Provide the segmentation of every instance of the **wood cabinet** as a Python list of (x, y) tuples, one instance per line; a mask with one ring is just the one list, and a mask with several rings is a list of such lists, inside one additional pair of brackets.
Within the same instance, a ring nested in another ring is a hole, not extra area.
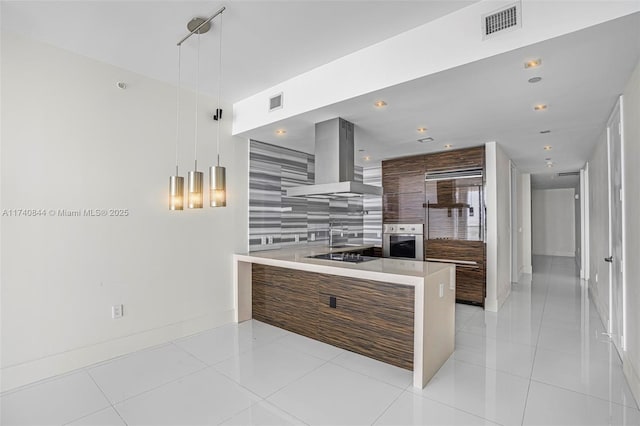
[[(485, 150), (484, 146), (468, 148), (387, 160), (382, 162), (383, 206), (383, 223), (425, 223), (425, 258), (462, 260), (476, 262), (476, 265), (461, 265), (456, 268), (456, 298), (458, 302), (469, 303), (483, 306), (486, 288), (486, 267), (484, 233), (484, 206), (475, 207), (473, 215), (480, 220), (476, 228), (469, 228), (466, 233), (456, 233), (456, 238), (463, 234), (468, 238), (477, 238), (479, 241), (466, 241), (462, 239), (450, 239), (441, 220), (426, 220), (436, 218), (443, 214), (447, 217), (454, 215), (470, 215), (468, 206), (458, 199), (467, 197), (462, 189), (456, 187), (455, 181), (451, 179), (432, 181), (425, 185), (425, 174), (429, 172), (441, 172), (485, 167)], [(429, 218), (426, 206), (433, 205), (433, 215)], [(479, 191), (482, 192), (482, 178), (477, 178)], [(429, 240), (429, 230), (435, 231)], [(482, 193), (478, 198), (482, 201)]]
[(406, 369), (413, 369), (414, 324), (414, 287), (325, 274), (313, 273), (298, 270), (252, 264), (252, 303), (253, 317), (258, 320), (351, 351)]
[(337, 280), (321, 282), (319, 288), (319, 309), (318, 334), (321, 341), (403, 368), (411, 370), (413, 365), (414, 291), (413, 287), (384, 283), (366, 281), (344, 277)]
[(483, 145), (477, 147), (439, 152), (426, 155), (424, 160), (425, 164), (425, 172), (467, 169), (479, 167), (483, 167), (485, 163), (485, 149)]
[(456, 301), (466, 303), (483, 306), (486, 294), (485, 249), (485, 243), (481, 241), (437, 240), (427, 240), (425, 247), (425, 257), (428, 259), (452, 259), (464, 262), (475, 262), (475, 264), (467, 264), (461, 263), (456, 266)]
[(253, 317), (258, 320), (317, 340), (318, 317), (317, 299), (319, 279), (318, 274), (283, 268), (271, 267), (256, 264), (252, 266), (252, 305)]
[(424, 176), (425, 172), (424, 155), (387, 160), (382, 162), (383, 208), (383, 223), (424, 223)]

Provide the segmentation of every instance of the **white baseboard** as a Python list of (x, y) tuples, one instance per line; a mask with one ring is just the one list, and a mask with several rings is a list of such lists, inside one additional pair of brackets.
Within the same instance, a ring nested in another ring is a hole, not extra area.
[(497, 312), (499, 306), (498, 301), (497, 299), (493, 299), (485, 298), (485, 304), (484, 309), (487, 311), (493, 312)]
[(640, 376), (633, 366), (627, 352), (625, 350), (624, 354), (623, 367), (623, 371), (636, 402), (637, 406), (640, 406)]
[(232, 322), (234, 317), (234, 310), (215, 312), (186, 320), (114, 339), (89, 346), (75, 349), (42, 358), (3, 368), (0, 372), (2, 378), (0, 391), (5, 392), (29, 384), (133, 352), (162, 344), (215, 327)]

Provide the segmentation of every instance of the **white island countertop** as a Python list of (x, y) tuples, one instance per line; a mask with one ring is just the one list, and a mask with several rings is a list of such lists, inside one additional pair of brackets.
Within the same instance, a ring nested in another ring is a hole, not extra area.
[(238, 323), (252, 318), (252, 263), (316, 273), (342, 276), (414, 287), (414, 309), (413, 386), (422, 389), (453, 352), (455, 336), (455, 265), (448, 263), (424, 262), (419, 261), (384, 258), (358, 263), (310, 258), (307, 256), (365, 249), (372, 246), (351, 246), (334, 249), (320, 245), (310, 245), (303, 247), (290, 248), (239, 254), (234, 254), (235, 319)]
[(310, 256), (328, 253), (336, 253), (369, 248), (374, 246), (369, 245), (351, 246), (331, 249), (327, 246), (317, 245), (308, 245), (310, 246), (262, 251), (245, 254), (235, 254), (233, 260), (237, 261), (262, 264), (272, 266), (290, 268), (311, 272), (343, 276), (415, 286), (424, 283), (424, 278), (445, 268), (449, 268), (450, 264), (386, 258), (378, 258), (374, 260), (357, 263), (344, 262), (340, 261), (310, 258)]

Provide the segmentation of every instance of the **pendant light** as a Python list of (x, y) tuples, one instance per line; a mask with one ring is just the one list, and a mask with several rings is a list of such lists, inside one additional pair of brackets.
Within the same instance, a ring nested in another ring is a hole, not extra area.
[(178, 79), (176, 101), (176, 150), (175, 148), (176, 157), (175, 176), (170, 176), (169, 193), (169, 210), (183, 210), (184, 202), (184, 177), (179, 176), (178, 167), (178, 156), (179, 134), (180, 110), (180, 99), (181, 75), (180, 71), (181, 67), (181, 46), (178, 44)]
[(220, 139), (220, 130), (222, 115), (222, 110), (220, 107), (220, 99), (222, 75), (222, 14), (220, 20), (219, 49), (219, 68), (218, 77), (217, 100), (218, 107), (213, 118), (217, 123), (216, 150), (217, 164), (209, 168), (210, 202), (210, 207), (222, 207), (226, 206), (226, 171), (225, 167), (220, 166), (220, 155), (219, 151)]
[[(208, 18), (194, 17), (187, 25), (189, 33), (178, 42), (178, 69), (177, 122), (179, 122), (180, 94), (180, 46), (195, 33), (198, 37), (196, 76), (195, 112), (194, 157), (194, 170), (188, 172), (187, 195), (187, 205), (189, 209), (203, 208), (203, 173), (198, 171), (197, 164), (198, 118), (199, 84), (200, 52), (200, 35), (208, 32), (211, 27), (211, 21), (217, 16), (222, 14), (226, 8), (222, 7), (218, 11)], [(219, 138), (220, 130), (218, 122), (218, 131), (217, 142), (218, 154), (217, 166), (210, 167), (210, 182), (211, 186), (210, 193), (211, 200), (210, 205), (214, 207), (226, 205), (226, 193), (225, 168), (219, 165)], [(184, 210), (184, 178), (178, 175), (178, 150), (179, 132), (177, 123), (176, 150), (176, 175), (170, 177), (170, 191), (169, 206), (171, 210)], [(220, 120), (222, 116), (222, 109), (217, 108), (214, 120)], [(218, 105), (220, 102), (220, 76), (219, 74), (218, 89)], [(222, 41), (220, 39), (220, 72), (222, 68), (221, 56)]]
[(197, 170), (197, 152), (198, 130), (198, 114), (199, 92), (199, 76), (200, 54), (200, 37), (201, 31), (197, 31), (197, 39), (196, 82), (195, 105), (195, 119), (194, 142), (194, 170), (188, 172), (188, 206), (190, 209), (201, 208), (203, 207), (203, 173)]

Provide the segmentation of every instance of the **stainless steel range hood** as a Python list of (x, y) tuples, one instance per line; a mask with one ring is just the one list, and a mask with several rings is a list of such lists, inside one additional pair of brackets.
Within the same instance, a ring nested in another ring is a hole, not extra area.
[(382, 196), (382, 188), (354, 181), (354, 125), (340, 117), (315, 124), (315, 184), (296, 187), (287, 190), (287, 196), (294, 197), (330, 198), (343, 197), (352, 197), (368, 195)]

